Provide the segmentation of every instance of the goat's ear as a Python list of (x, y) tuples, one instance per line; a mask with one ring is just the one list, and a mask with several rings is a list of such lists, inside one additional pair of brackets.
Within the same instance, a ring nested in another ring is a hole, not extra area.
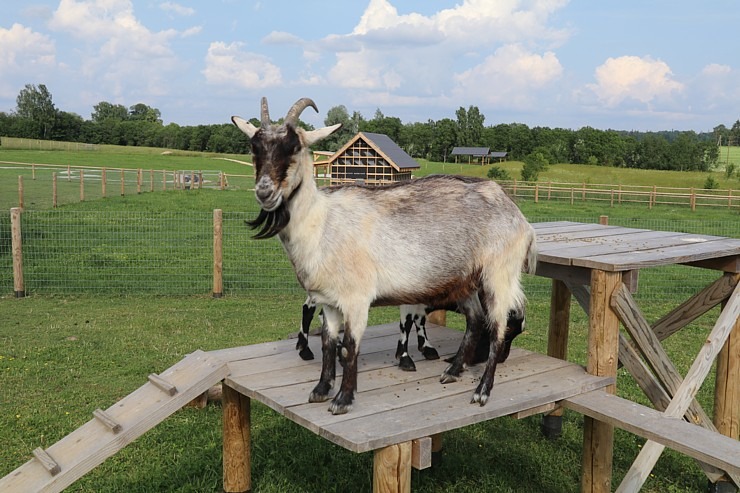
[(333, 133), (340, 128), (342, 124), (340, 123), (334, 125), (310, 131), (305, 132), (305, 137), (307, 147), (325, 138)]
[(255, 135), (258, 130), (258, 128), (253, 125), (249, 122), (240, 117), (236, 116), (232, 116), (232, 122), (243, 132), (251, 139)]

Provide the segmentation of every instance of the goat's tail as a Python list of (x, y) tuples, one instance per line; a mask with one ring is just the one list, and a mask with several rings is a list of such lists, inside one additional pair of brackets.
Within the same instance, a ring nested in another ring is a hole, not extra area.
[(535, 274), (537, 265), (537, 252), (536, 235), (534, 230), (530, 224), (529, 229), (529, 245), (528, 247), (524, 265), (522, 267), (522, 271), (529, 274)]

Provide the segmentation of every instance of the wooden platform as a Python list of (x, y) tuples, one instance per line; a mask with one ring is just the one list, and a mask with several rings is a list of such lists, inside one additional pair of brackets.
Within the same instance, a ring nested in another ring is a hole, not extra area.
[[(281, 414), (332, 442), (354, 452), (364, 452), (417, 439), (497, 417), (522, 412), (612, 384), (613, 378), (591, 376), (579, 365), (513, 347), (508, 362), (498, 366), (491, 398), (485, 406), (471, 405), (470, 400), (484, 366), (478, 365), (467, 370), (459, 382), (443, 385), (438, 380), (447, 365), (443, 358), (455, 354), (463, 333), (452, 329), (428, 324), (429, 336), (443, 359), (431, 361), (423, 360), (414, 349), (417, 372), (403, 372), (397, 366), (395, 356), (398, 328), (396, 322), (368, 329), (363, 339), (360, 354), (357, 396), (352, 410), (347, 414), (335, 416), (328, 412), (328, 403), (308, 403), (308, 395), (318, 380), (321, 359), (305, 362), (298, 357), (293, 339), (221, 351), (213, 351), (213, 355), (229, 362), (230, 374), (224, 383), (242, 394), (265, 404)], [(310, 343), (319, 354), (320, 338), (311, 338)]]

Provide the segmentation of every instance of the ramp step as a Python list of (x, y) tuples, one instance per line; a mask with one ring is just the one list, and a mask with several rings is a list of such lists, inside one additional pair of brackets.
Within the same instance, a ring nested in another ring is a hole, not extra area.
[(57, 462), (42, 448), (39, 447), (33, 450), (33, 455), (52, 476), (54, 476), (61, 472), (61, 468)]
[(155, 374), (150, 374), (148, 377), (149, 382), (151, 383), (161, 390), (166, 393), (170, 396), (174, 396), (177, 392), (176, 386), (166, 380)]
[(111, 430), (115, 434), (120, 432), (122, 428), (121, 424), (115, 421), (109, 414), (102, 410), (98, 408), (93, 412), (93, 416), (98, 419), (101, 423)]

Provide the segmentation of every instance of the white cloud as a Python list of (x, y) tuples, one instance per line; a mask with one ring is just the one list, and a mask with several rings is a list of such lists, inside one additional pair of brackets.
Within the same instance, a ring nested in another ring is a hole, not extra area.
[(161, 10), (183, 16), (191, 16), (195, 14), (195, 9), (188, 7), (186, 7), (174, 2), (167, 1), (159, 4)]
[(337, 62), (330, 70), (327, 76), (329, 81), (340, 88), (392, 90), (397, 88), (401, 85), (402, 77), (393, 69), (382, 63), (377, 53), (365, 51), (337, 54)]
[(672, 73), (669, 66), (665, 62), (647, 57), (624, 56), (616, 58), (610, 58), (595, 70), (596, 83), (586, 86), (594, 92), (600, 101), (610, 107), (614, 107), (627, 100), (634, 100), (644, 103), (650, 103), (656, 100), (668, 98), (675, 93), (682, 92), (685, 86), (672, 78)]
[(195, 35), (199, 28), (192, 28), (181, 33), (172, 29), (154, 32), (138, 21), (131, 0), (60, 0), (59, 5), (49, 22), (49, 27), (54, 30), (70, 34), (83, 42), (80, 49), (82, 62), (78, 72), (84, 77), (101, 81), (106, 93), (112, 92), (118, 99), (136, 98), (140, 100), (143, 96), (164, 94), (170, 89), (172, 76), (183, 66), (174, 53), (171, 42), (179, 36)]
[(304, 42), (299, 37), (289, 33), (280, 31), (273, 31), (262, 39), (262, 43), (266, 44), (277, 45), (300, 45)]
[(15, 22), (9, 29), (0, 27), (0, 96), (10, 97), (17, 93), (19, 87), (28, 82), (21, 79), (39, 76), (56, 65), (56, 50), (54, 42), (47, 36)]
[(221, 42), (212, 42), (209, 47), (206, 57), (206, 67), (202, 72), (205, 76), (208, 83), (213, 84), (233, 85), (249, 89), (260, 89), (282, 85), (282, 77), (280, 68), (272, 63), (264, 56), (242, 50), (243, 44), (237, 42), (228, 44)]
[(530, 108), (537, 104), (534, 95), (535, 91), (542, 89), (561, 77), (563, 69), (554, 52), (547, 52), (542, 55), (529, 52), (519, 45), (508, 45), (497, 49), (495, 53), (487, 57), (478, 65), (454, 76), (456, 84), (454, 93), (460, 98), (464, 98), (469, 101), (478, 101), (513, 108)]

